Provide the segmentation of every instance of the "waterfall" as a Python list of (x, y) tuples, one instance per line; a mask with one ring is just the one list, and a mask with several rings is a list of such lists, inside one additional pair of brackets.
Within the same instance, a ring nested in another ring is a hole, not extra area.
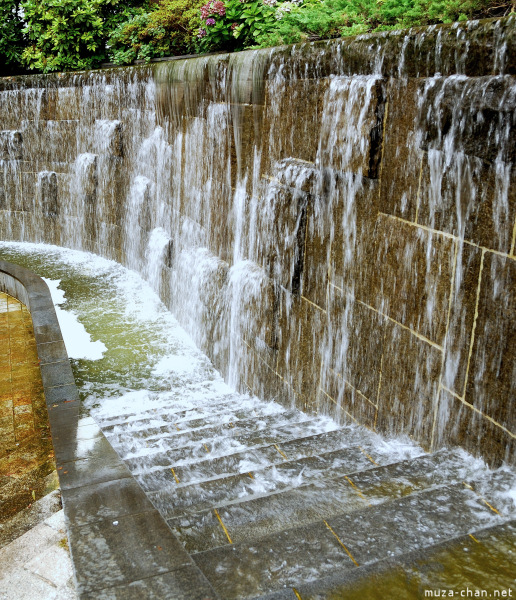
[(223, 54), (120, 69), (0, 80), (0, 239), (45, 242), (91, 251), (124, 264), (145, 277), (229, 383), (238, 389), (383, 431), (409, 433), (429, 449), (459, 443), (494, 460), (514, 460), (516, 360), (510, 342), (514, 337), (516, 197), (516, 86), (513, 63), (515, 18), (371, 35), (228, 55)]

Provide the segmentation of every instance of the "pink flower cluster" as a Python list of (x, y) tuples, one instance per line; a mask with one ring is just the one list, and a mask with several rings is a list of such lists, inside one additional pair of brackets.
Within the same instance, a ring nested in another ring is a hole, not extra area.
[(225, 16), (226, 10), (224, 3), (220, 0), (210, 0), (207, 4), (203, 5), (200, 10), (201, 14), (201, 19), (205, 20), (209, 19), (212, 15)]

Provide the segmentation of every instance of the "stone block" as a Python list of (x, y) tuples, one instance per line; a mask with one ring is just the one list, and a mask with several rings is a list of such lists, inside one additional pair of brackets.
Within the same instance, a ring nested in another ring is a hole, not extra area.
[(24, 94), (24, 90), (11, 90), (6, 93), (2, 93), (2, 104), (0, 107), (0, 123), (2, 123), (2, 129), (9, 130), (7, 129), (14, 130), (19, 128), (21, 124), (22, 106), (22, 97)]
[(442, 389), (439, 401), (439, 411), (434, 434), (434, 448), (457, 445), (476, 456), (481, 456), (493, 467), (498, 467), (504, 462), (512, 465), (516, 459), (516, 439), (470, 406)]
[(516, 395), (516, 321), (514, 317), (516, 310), (516, 260), (487, 252), (484, 257), (473, 345), (469, 366), (469, 371), (465, 399), (470, 404), (511, 431), (515, 432), (516, 410), (514, 399)]
[(370, 401), (376, 405), (380, 378), (382, 359), (384, 352), (384, 341), (387, 324), (387, 319), (379, 313), (355, 300), (337, 288), (331, 287), (328, 326), (326, 333), (325, 359), (321, 386), (333, 397), (336, 397), (323, 384), (325, 376), (332, 372), (337, 374)]
[(231, 186), (236, 186), (245, 179), (247, 183), (246, 190), (251, 194), (253, 181), (253, 171), (255, 164), (255, 156), (261, 145), (264, 107), (260, 105), (231, 104), (228, 134), (228, 142), (230, 146), (231, 174)]
[(377, 427), (379, 431), (398, 434), (402, 433), (411, 435), (426, 448), (430, 447), (435, 406), (438, 400), (439, 380), (441, 370), (442, 352), (395, 323), (389, 322), (386, 327), (386, 335), (384, 345), (384, 359), (382, 363), (382, 374), (378, 405)]
[[(229, 107), (223, 104), (209, 106), (206, 118), (197, 117), (185, 119), (182, 139), (181, 158), (181, 185), (180, 210), (182, 214), (196, 220), (202, 225), (206, 222), (207, 210), (207, 204), (212, 196), (211, 189), (212, 181), (217, 181), (231, 187), (232, 177), (231, 155), (232, 141), (230, 133), (230, 112)], [(200, 169), (191, 168), (189, 162), (194, 156), (204, 166)]]
[[(74, 549), (74, 564), (78, 590), (80, 594), (92, 592), (102, 586), (110, 587), (169, 572), (172, 565), (174, 569), (191, 565), (191, 560), (180, 544), (175, 538), (157, 511), (146, 511), (135, 515), (119, 516), (116, 520), (108, 519), (79, 527), (70, 527), (69, 532), (70, 543)], [(123, 554), (118, 550), (123, 544), (124, 550)]]
[(0, 221), (0, 239), (7, 241), (19, 241), (24, 239), (25, 223), (25, 217), (23, 213), (11, 211), (3, 211), (2, 216), (3, 217)]
[(303, 160), (296, 158), (289, 157), (275, 163), (273, 172), (274, 176), (271, 180), (276, 180), (282, 185), (315, 195), (320, 194), (321, 178), (325, 171), (317, 168), (313, 162)]
[(96, 131), (99, 135), (97, 142), (104, 152), (106, 152), (111, 157), (123, 158), (124, 154), (124, 131), (123, 122), (116, 120), (98, 120), (95, 124)]
[(293, 389), (295, 393), (301, 396), (307, 410), (316, 403), (316, 394), (319, 383), (324, 338), (326, 322), (326, 313), (303, 298), (295, 296), (284, 290), (280, 290), (279, 294), (278, 331), (278, 358), (277, 371)]
[(382, 143), (385, 106), (384, 101), (385, 91), (383, 81), (376, 76), (358, 78), (338, 77), (330, 79), (324, 98), (323, 112), (317, 156), (317, 164), (324, 168), (330, 168), (338, 171), (349, 172), (376, 179), (378, 175)]
[(231, 305), (228, 309), (233, 312), (230, 316), (232, 322), (231, 326), (233, 333), (237, 330), (242, 338), (252, 340), (256, 338), (263, 341), (267, 347), (275, 349), (277, 345), (277, 329), (276, 325), (278, 301), (277, 296), (277, 287), (272, 279), (266, 276), (265, 272), (252, 263), (248, 263), (229, 272), (227, 296)]
[(308, 205), (306, 211), (306, 232), (303, 236), (304, 240), (301, 281), (302, 285), (301, 292), (304, 297), (323, 309), (327, 309), (328, 279), (331, 246), (333, 239), (332, 234), (337, 236), (337, 229), (340, 234), (340, 227), (332, 220), (333, 198), (329, 195), (318, 195), (309, 197)]
[(393, 79), (386, 91), (386, 110), (381, 169), (380, 174), (380, 211), (411, 221), (415, 220), (421, 167), (422, 152), (418, 142), (419, 138), (417, 129), (419, 114), (419, 97), (424, 84), (422, 80), (416, 79)]
[(319, 393), (318, 412), (329, 415), (340, 423), (352, 421), (369, 428), (374, 429), (376, 425), (376, 418), (377, 408), (373, 401), (370, 400), (353, 387), (334, 371), (328, 370), (322, 378), (320, 394)]
[(380, 215), (377, 222), (374, 235), (374, 258), (371, 262), (372, 271), (369, 281), (373, 282), (373, 293), (371, 298), (374, 308), (439, 345), (443, 344), (446, 331), (452, 275), (454, 264), (454, 241), (450, 238)]
[(450, 162), (445, 153), (439, 150), (430, 150), (424, 154), (421, 182), (418, 218), (418, 223), (434, 229), (455, 235), (481, 246), (505, 253), (509, 252), (512, 238), (514, 221), (516, 217), (516, 168), (510, 163), (500, 162), (490, 163), (471, 155), (456, 155), (456, 159)]
[(58, 91), (56, 88), (48, 87), (39, 90), (39, 99), (38, 103), (39, 111), (39, 115), (35, 115), (37, 119), (43, 121), (56, 120), (57, 102), (58, 104)]
[(57, 103), (55, 116), (56, 120), (70, 120), (76, 118), (80, 113), (80, 98), (81, 88), (71, 86), (69, 87), (61, 87), (57, 89)]
[[(298, 190), (284, 187), (273, 182), (264, 187), (263, 194), (257, 199), (250, 199), (250, 224), (249, 239), (251, 243), (249, 253), (276, 282), (287, 290), (295, 294), (300, 294), (303, 275), (303, 265), (305, 253), (304, 243), (305, 239), (307, 204), (308, 200), (306, 194)], [(255, 231), (261, 232), (257, 236)]]
[(265, 101), (264, 92), (264, 78), (269, 65), (268, 58), (261, 53), (235, 53), (229, 55), (228, 68), (230, 98), (232, 103), (263, 105)]
[(513, 90), (514, 82), (512, 77), (480, 77), (478, 78), (442, 78), (434, 79), (427, 84), (421, 99), (420, 117), (418, 127), (422, 130), (421, 147), (427, 150), (434, 150), (459, 152), (476, 157), (488, 163), (498, 161), (514, 163), (516, 156), (516, 129), (514, 125), (514, 113), (516, 106), (516, 96)]
[[(373, 304), (374, 292), (374, 281), (377, 276), (375, 260), (375, 245), (374, 230), (378, 216), (379, 198), (378, 194), (379, 186), (377, 181), (358, 176), (344, 177), (340, 174), (329, 174), (325, 195), (331, 199), (331, 214), (328, 220), (329, 230), (320, 241), (325, 242), (324, 237), (331, 239), (329, 280), (338, 287), (345, 289), (368, 304)], [(313, 276), (314, 286), (323, 275), (322, 270)], [(307, 251), (307, 280), (310, 276), (310, 258)], [(321, 219), (319, 216), (316, 231), (322, 229)]]
[[(319, 138), (323, 115), (325, 92), (329, 81), (315, 79), (287, 80), (281, 79), (281, 86), (276, 85), (272, 82), (267, 85), (266, 92), (262, 146), (261, 174), (273, 175), (276, 162), (290, 157), (294, 157), (302, 160), (314, 162), (316, 158), (319, 144)], [(296, 106), (296, 111), (284, 111), (285, 106)]]
[(72, 163), (78, 153), (78, 120), (62, 121), (53, 121), (48, 121), (32, 122), (28, 123), (24, 141), (24, 156), (25, 160), (37, 162), (39, 165), (54, 162)]
[(22, 202), (21, 209), (27, 212), (34, 212), (37, 204), (38, 180), (38, 174), (33, 172), (22, 172), (20, 173), (21, 185), (21, 196)]
[(442, 378), (442, 384), (447, 388), (460, 396), (464, 395), (466, 376), (475, 311), (477, 290), (479, 277), (482, 251), (476, 247), (458, 242), (457, 255), (448, 326), (446, 337), (445, 357)]
[(4, 165), (4, 203), (7, 209), (14, 211), (17, 210), (22, 210), (23, 204), (23, 200), (21, 192), (21, 173), (17, 167), (16, 163), (8, 163)]
[[(232, 263), (235, 250), (235, 221), (240, 216), (239, 226), (244, 228), (244, 240), (248, 233), (249, 222), (247, 218), (250, 199), (246, 196), (240, 196), (241, 191), (235, 191), (226, 183), (216, 180), (212, 180), (209, 189), (209, 198), (206, 205), (207, 211), (207, 229), (209, 237), (209, 246), (211, 251), (222, 260), (230, 264)], [(235, 201), (240, 202), (239, 208), (243, 210), (243, 215), (237, 215), (234, 205)]]
[(36, 187), (36, 198), (37, 205), (44, 217), (49, 218), (57, 218), (60, 208), (58, 202), (58, 181), (56, 173), (50, 172), (39, 172)]
[(10, 210), (10, 204), (8, 204), (7, 199), (5, 187), (4, 175), (3, 170), (0, 174), (0, 211), (3, 211)]
[(94, 523), (106, 519), (111, 519), (115, 520), (120, 516), (138, 513), (148, 510), (151, 505), (144, 492), (132, 477), (127, 477), (119, 480), (111, 481), (64, 490), (62, 494), (65, 511), (70, 526), (81, 526)]
[(21, 131), (13, 130), (0, 131), (0, 160), (12, 161), (13, 160), (23, 160), (23, 135)]
[(145, 598), (156, 600), (163, 598), (170, 600), (219, 600), (217, 596), (198, 568), (194, 566), (187, 566), (169, 572), (162, 575), (158, 575), (135, 581), (125, 585), (110, 587), (80, 596), (84, 600), (138, 600)]
[(292, 395), (285, 394), (283, 388), (287, 386), (278, 376), (275, 372), (277, 359), (277, 351), (268, 347), (263, 340), (255, 339), (243, 340), (242, 351), (242, 355), (239, 367), (239, 372), (246, 389), (254, 395), (267, 401), (275, 400), (287, 406), (293, 406)]

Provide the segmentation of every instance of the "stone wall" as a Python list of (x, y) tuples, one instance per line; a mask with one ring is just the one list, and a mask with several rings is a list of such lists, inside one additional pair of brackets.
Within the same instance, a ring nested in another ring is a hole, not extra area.
[(256, 394), (386, 432), (410, 434), (428, 450), (457, 444), (495, 464), (516, 459), (516, 174), (516, 21), (511, 18), (266, 50), (172, 61), (155, 65), (76, 74), (0, 79), (0, 239), (48, 242), (92, 251), (137, 269), (148, 280), (229, 381)]

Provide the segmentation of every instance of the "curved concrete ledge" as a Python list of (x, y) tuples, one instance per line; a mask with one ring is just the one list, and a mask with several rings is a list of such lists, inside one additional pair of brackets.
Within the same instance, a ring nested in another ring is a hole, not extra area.
[(130, 473), (92, 418), (81, 416), (80, 400), (50, 293), (45, 282), (29, 270), (0, 260), (0, 290), (18, 299), (28, 307), (32, 318), (49, 418), (78, 593), (81, 598), (110, 599), (142, 598), (215, 599), (217, 595)]

